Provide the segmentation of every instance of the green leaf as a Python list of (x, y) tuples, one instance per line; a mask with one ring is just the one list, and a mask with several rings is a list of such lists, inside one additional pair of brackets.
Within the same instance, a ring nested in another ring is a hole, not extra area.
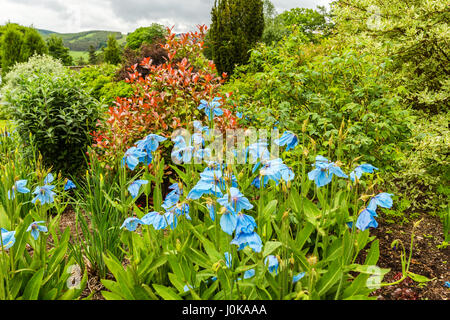
[(268, 241), (264, 246), (263, 257), (265, 257), (269, 255), (279, 247), (283, 244), (282, 243), (277, 241)]
[(325, 296), (325, 295), (329, 289), (339, 281), (341, 276), (342, 272), (340, 264), (340, 260), (335, 260), (331, 265), (326, 273), (322, 276), (317, 285), (317, 292), (320, 297)]
[(170, 288), (161, 285), (155, 284), (153, 284), (153, 287), (157, 293), (159, 295), (165, 300), (182, 300), (182, 298)]
[(40, 288), (44, 273), (44, 267), (43, 267), (36, 272), (28, 282), (28, 283), (25, 289), (23, 297), (26, 300), (37, 300), (38, 298)]
[(103, 255), (105, 263), (108, 268), (113, 274), (119, 285), (121, 289), (121, 292), (127, 300), (134, 300), (134, 296), (131, 289), (133, 286), (132, 280), (128, 278), (125, 271), (123, 267), (117, 259), (117, 258), (113, 256), (109, 256)]
[(409, 271), (408, 270), (407, 274), (410, 278), (416, 282), (422, 283), (431, 281), (435, 279), (437, 278), (429, 279), (427, 277), (413, 273)]

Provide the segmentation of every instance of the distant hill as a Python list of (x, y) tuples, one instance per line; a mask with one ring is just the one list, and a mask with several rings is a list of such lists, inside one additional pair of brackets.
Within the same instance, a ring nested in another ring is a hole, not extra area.
[(126, 39), (126, 35), (124, 35), (120, 32), (97, 30), (88, 31), (76, 33), (59, 33), (47, 30), (37, 29), (37, 30), (42, 36), (45, 39), (49, 37), (54, 34), (62, 38), (65, 46), (69, 48), (72, 51), (88, 51), (90, 46), (93, 45), (96, 50), (100, 49), (107, 46), (107, 40), (110, 34), (113, 34), (120, 44), (125, 43)]
[(51, 34), (55, 33), (55, 32), (47, 30), (41, 29), (36, 29), (43, 37)]

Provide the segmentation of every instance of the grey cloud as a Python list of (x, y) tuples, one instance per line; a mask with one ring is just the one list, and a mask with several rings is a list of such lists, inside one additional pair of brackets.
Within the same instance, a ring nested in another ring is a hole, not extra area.
[(126, 21), (134, 21), (138, 20), (151, 21), (161, 21), (166, 20), (181, 25), (192, 25), (206, 23), (210, 23), (210, 12), (213, 4), (213, 0), (196, 0), (186, 1), (174, 0), (158, 1), (132, 0), (127, 1), (111, 0), (110, 4), (113, 11), (118, 17)]

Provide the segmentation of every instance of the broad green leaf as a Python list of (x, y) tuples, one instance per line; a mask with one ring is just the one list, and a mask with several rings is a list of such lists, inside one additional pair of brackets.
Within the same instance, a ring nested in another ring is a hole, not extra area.
[(26, 300), (37, 300), (39, 295), (39, 292), (41, 285), (44, 273), (45, 268), (43, 267), (36, 272), (28, 282), (24, 292), (23, 298)]
[(159, 295), (165, 300), (182, 300), (182, 298), (170, 288), (161, 285), (155, 284), (153, 284), (153, 287), (157, 293)]

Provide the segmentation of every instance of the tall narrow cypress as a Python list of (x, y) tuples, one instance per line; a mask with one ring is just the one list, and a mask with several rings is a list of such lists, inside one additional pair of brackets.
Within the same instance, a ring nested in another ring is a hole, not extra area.
[(249, 50), (261, 39), (264, 28), (263, 0), (216, 0), (211, 12), (211, 17), (212, 21), (211, 26), (210, 35), (213, 59), (219, 72), (225, 72), (230, 75), (233, 71), (235, 66), (247, 63), (250, 55)]

